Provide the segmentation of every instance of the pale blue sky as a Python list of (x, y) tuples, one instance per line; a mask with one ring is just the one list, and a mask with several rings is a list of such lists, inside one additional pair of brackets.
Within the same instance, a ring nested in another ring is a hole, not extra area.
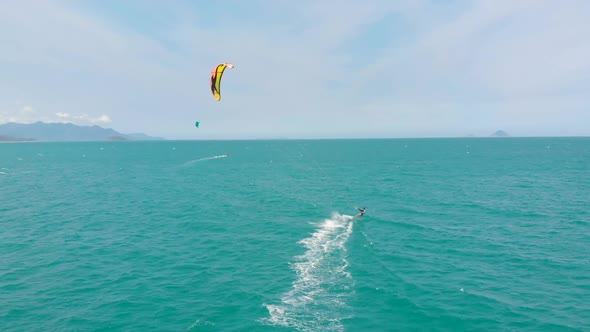
[[(0, 122), (62, 121), (111, 127), (125, 133), (138, 131), (172, 139), (378, 137), (486, 136), (500, 128), (518, 136), (590, 135), (590, 0), (489, 0), (473, 1), (451, 0), (304, 0), (158, 1), (136, 0), (67, 1), (21, 0), (4, 2), (0, 8)], [(222, 84), (222, 102), (216, 102), (209, 91), (209, 72), (219, 62), (233, 62), (236, 68), (226, 71)], [(201, 121), (201, 128), (194, 128), (194, 121)]]

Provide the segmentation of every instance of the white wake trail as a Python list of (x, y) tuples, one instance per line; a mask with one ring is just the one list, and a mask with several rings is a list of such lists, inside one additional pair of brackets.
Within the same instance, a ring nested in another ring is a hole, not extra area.
[(351, 294), (353, 287), (353, 280), (347, 269), (348, 265), (346, 244), (353, 229), (352, 216), (335, 214), (330, 218), (318, 224), (318, 229), (309, 237), (298, 242), (308, 249), (303, 255), (295, 257), (295, 261), (291, 265), (297, 276), (290, 290), (281, 296), (281, 303), (277, 305), (265, 305), (271, 317), (265, 320), (271, 324), (295, 328), (302, 331), (343, 331), (342, 320), (348, 317), (349, 308), (346, 303), (346, 298)]
[(214, 156), (201, 158), (189, 161), (179, 166), (180, 167), (182, 168), (187, 167), (199, 162), (210, 160), (223, 158), (227, 158), (229, 156), (226, 154), (222, 154), (224, 155), (220, 155)]

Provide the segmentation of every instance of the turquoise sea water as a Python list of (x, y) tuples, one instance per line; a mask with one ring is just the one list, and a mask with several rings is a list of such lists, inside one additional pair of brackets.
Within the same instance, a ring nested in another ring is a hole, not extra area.
[[(108, 142), (0, 144), (0, 331), (312, 331), (590, 331), (590, 138), (516, 138), (486, 139), (447, 139)], [(368, 206), (366, 216), (354, 222), (355, 206)]]

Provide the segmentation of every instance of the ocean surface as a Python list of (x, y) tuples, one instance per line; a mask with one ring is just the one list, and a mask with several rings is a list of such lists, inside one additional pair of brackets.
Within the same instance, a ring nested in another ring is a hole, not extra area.
[[(590, 331), (590, 138), (465, 138), (457, 139), (194, 141), (47, 143), (0, 143), (0, 331)], [(367, 207), (366, 215), (355, 221), (356, 207)]]

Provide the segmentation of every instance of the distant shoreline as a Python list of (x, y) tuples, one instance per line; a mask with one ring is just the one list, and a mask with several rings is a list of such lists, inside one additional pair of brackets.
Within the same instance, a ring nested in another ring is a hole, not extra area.
[(154, 140), (164, 140), (163, 138), (150, 136), (142, 133), (137, 133), (123, 134), (111, 128), (104, 128), (97, 125), (89, 126), (76, 125), (72, 123), (47, 123), (38, 121), (34, 123), (21, 123), (11, 122), (0, 124), (0, 142), (30, 141), (28, 142), (37, 141), (52, 142), (57, 141), (61, 142), (68, 141), (76, 142), (81, 141), (124, 141), (129, 140), (133, 141)]
[(455, 139), (476, 140), (484, 139), (489, 140), (524, 139), (547, 139), (590, 138), (590, 136), (521, 136), (499, 137), (490, 137), (486, 136), (476, 137), (469, 137), (394, 137), (340, 138), (226, 138), (211, 138), (189, 139), (176, 139), (154, 140), (79, 140), (65, 141), (67, 140), (53, 141), (36, 140), (28, 141), (23, 140), (17, 141), (0, 141), (0, 143), (76, 143), (139, 143), (156, 142), (160, 143), (171, 142), (195, 142), (232, 141), (337, 141), (348, 140), (352, 141), (357, 140), (430, 140), (451, 140)]

